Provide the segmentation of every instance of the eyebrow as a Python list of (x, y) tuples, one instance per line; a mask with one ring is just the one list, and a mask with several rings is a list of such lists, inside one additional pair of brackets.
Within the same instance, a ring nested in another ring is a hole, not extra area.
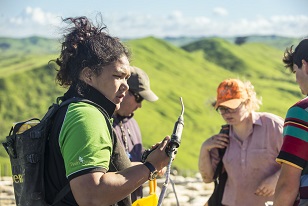
[(116, 70), (117, 72), (122, 73), (127, 73), (128, 69), (127, 69), (124, 67), (117, 67)]

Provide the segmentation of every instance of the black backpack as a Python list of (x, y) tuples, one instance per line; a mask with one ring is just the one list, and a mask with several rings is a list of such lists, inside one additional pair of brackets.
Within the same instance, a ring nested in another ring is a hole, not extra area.
[[(45, 201), (44, 174), (44, 161), (45, 149), (53, 122), (55, 115), (60, 108), (74, 102), (85, 102), (96, 106), (103, 114), (106, 119), (106, 113), (104, 109), (96, 104), (88, 100), (79, 98), (71, 98), (59, 104), (60, 98), (58, 98), (57, 103), (53, 103), (49, 108), (47, 112), (41, 120), (35, 118), (22, 122), (18, 123), (12, 127), (3, 145), (9, 155), (11, 165), (13, 182), (16, 204), (18, 206), (45, 206), (49, 205)], [(70, 190), (69, 183), (58, 193), (52, 205), (53, 205), (60, 201)], [(19, 131), (25, 127), (27, 127), (25, 131)], [(32, 124), (37, 121), (36, 125)]]

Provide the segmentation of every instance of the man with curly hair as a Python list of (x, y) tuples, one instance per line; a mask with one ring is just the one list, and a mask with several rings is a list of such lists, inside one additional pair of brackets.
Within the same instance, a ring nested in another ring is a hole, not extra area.
[[(280, 152), (276, 160), (278, 163), (282, 164), (282, 170), (277, 184), (274, 203), (275, 206), (291, 206), (295, 205), (306, 206), (308, 205), (308, 133), (308, 98), (306, 97), (301, 100), (289, 108), (285, 120), (283, 133), (284, 137), (284, 142)], [(306, 96), (308, 95), (308, 39), (303, 39), (293, 52), (292, 46), (285, 51), (283, 60), (286, 68), (289, 68), (292, 73), (295, 73), (296, 79), (302, 93)]]

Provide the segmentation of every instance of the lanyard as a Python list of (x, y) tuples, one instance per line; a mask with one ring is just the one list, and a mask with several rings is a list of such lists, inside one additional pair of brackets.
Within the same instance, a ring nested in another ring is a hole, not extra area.
[[(125, 133), (123, 124), (122, 119), (119, 123), (120, 128), (122, 136), (122, 139), (127, 156), (128, 154), (129, 159), (131, 159), (131, 156), (129, 152), (128, 145), (128, 139), (126, 134)], [(131, 133), (128, 127), (126, 127), (127, 132), (129, 136), (129, 138), (132, 142), (131, 137)]]

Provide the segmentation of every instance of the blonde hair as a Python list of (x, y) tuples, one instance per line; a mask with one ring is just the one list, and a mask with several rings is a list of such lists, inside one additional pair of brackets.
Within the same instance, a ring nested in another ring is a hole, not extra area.
[(244, 82), (243, 82), (245, 86), (248, 96), (247, 100), (245, 102), (246, 107), (249, 112), (256, 111), (260, 109), (260, 105), (262, 105), (262, 97), (258, 98), (256, 93), (254, 87), (250, 81), (246, 81)]

